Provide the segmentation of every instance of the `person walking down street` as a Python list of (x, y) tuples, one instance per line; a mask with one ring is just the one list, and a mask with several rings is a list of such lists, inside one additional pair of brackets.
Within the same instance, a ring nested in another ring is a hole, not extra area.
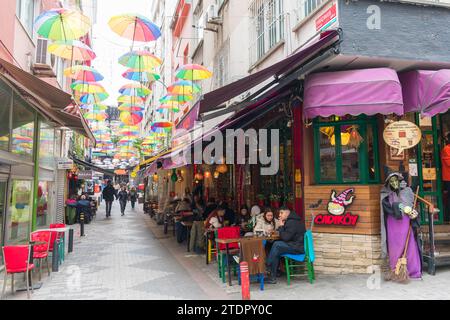
[(304, 224), (299, 216), (285, 207), (280, 210), (279, 221), (280, 228), (279, 226), (278, 230), (281, 241), (276, 241), (272, 247), (267, 262), (270, 272), (270, 278), (265, 282), (271, 284), (277, 284), (277, 279), (276, 281), (278, 266), (282, 254), (304, 254), (304, 235), (306, 231)]
[(109, 180), (107, 183), (107, 185), (103, 190), (102, 194), (105, 201), (106, 207), (106, 216), (108, 219), (111, 215), (112, 204), (114, 201), (114, 197), (117, 197), (117, 192), (113, 185), (111, 181)]
[(119, 201), (121, 209), (121, 215), (123, 216), (125, 215), (125, 211), (129, 197), (129, 194), (126, 188), (127, 187), (122, 187), (120, 192), (118, 193), (117, 198)]
[(446, 144), (441, 153), (442, 171), (442, 175), (444, 186), (444, 190), (446, 193), (446, 199), (447, 199), (445, 207), (445, 215), (446, 221), (450, 221), (450, 131), (446, 136)]
[(138, 194), (137, 191), (135, 187), (132, 187), (129, 193), (131, 205), (133, 210), (135, 209), (135, 203), (136, 203), (138, 198)]

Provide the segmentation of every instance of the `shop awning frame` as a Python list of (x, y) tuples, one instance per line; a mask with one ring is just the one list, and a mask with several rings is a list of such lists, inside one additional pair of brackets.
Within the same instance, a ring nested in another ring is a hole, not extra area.
[(90, 163), (77, 158), (73, 155), (69, 155), (69, 159), (70, 157), (74, 162), (75, 163), (84, 167), (92, 170), (98, 172), (111, 176), (115, 176), (115, 175), (114, 171), (101, 168)]

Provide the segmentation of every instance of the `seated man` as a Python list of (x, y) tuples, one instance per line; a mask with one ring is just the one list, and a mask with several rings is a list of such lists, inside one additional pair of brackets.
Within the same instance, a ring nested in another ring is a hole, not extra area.
[(279, 226), (278, 230), (281, 241), (275, 241), (267, 259), (267, 263), (270, 272), (270, 276), (265, 283), (274, 284), (277, 282), (276, 278), (280, 257), (284, 254), (300, 254), (304, 253), (304, 235), (306, 231), (304, 224), (300, 217), (286, 208), (281, 208), (279, 215)]

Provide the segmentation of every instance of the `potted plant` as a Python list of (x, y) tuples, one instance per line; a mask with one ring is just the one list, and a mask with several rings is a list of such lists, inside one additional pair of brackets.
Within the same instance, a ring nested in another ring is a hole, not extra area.
[(258, 194), (257, 196), (258, 206), (262, 208), (266, 205), (265, 204), (266, 196), (263, 194)]
[(271, 207), (275, 209), (279, 209), (280, 207), (280, 196), (275, 194), (271, 194), (269, 198), (270, 200)]

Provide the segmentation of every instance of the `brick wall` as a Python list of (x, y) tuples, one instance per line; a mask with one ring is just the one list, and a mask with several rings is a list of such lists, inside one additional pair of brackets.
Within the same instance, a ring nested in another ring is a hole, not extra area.
[(379, 235), (362, 235), (340, 234), (314, 233), (314, 246), (316, 257), (314, 265), (316, 273), (329, 274), (366, 274), (370, 272), (369, 266), (384, 266), (384, 261), (381, 257), (381, 241)]

